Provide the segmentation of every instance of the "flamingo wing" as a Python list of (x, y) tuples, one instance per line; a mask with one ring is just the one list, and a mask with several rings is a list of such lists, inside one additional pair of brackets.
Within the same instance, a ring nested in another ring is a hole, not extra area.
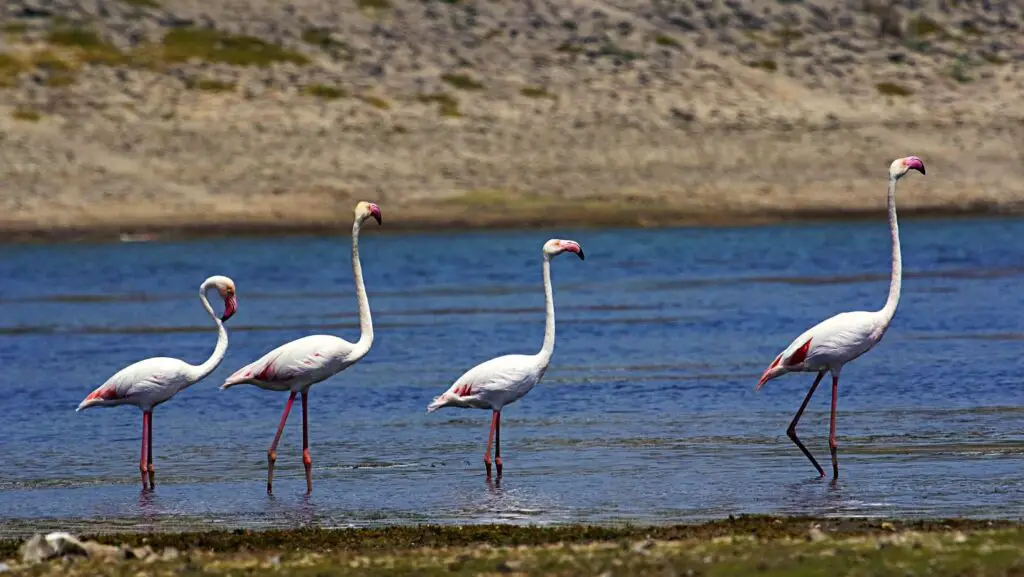
[(324, 379), (346, 367), (346, 359), (353, 348), (352, 344), (337, 337), (326, 335), (312, 335), (289, 342), (271, 351), (256, 361), (238, 370), (226, 379), (221, 389), (240, 384), (263, 384), (290, 385), (296, 381), (302, 381), (310, 384)]
[(456, 406), (474, 408), (499, 408), (525, 395), (540, 379), (543, 373), (535, 357), (524, 355), (504, 355), (484, 362), (470, 369), (455, 381), (447, 391), (434, 399), (428, 408), (429, 413), (445, 406)]
[(122, 369), (109, 378), (106, 382), (96, 389), (82, 401), (76, 410), (80, 411), (93, 406), (111, 406), (123, 404), (135, 404), (146, 408), (150, 408), (169, 399), (180, 390), (190, 384), (189, 375), (191, 366), (178, 359), (163, 357), (156, 357), (137, 362)]

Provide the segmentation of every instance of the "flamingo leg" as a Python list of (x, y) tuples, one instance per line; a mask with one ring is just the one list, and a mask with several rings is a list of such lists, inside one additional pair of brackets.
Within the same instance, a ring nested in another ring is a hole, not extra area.
[(276, 460), (276, 451), (295, 397), (297, 393), (293, 390), (290, 395), (282, 415), (279, 426), (273, 441), (267, 453), (268, 461), (267, 494), (272, 494), (272, 483), (274, 467)]
[(491, 454), (492, 442), (494, 438), (499, 413), (495, 410), (492, 415), (492, 419), (484, 460), (487, 478), (491, 478)]
[(308, 447), (308, 390), (302, 390), (302, 397), (303, 434), (303, 461), (305, 469), (307, 488), (307, 495), (312, 493), (312, 477), (311, 472), (312, 462)]
[(151, 410), (148, 414), (148, 437), (147, 456), (148, 474), (150, 489), (155, 489), (155, 468), (153, 464), (153, 414)]
[(796, 435), (796, 427), (812, 396), (823, 377), (825, 372), (819, 372), (814, 382), (810, 388), (802, 404), (790, 424), (787, 430), (787, 435), (798, 447), (817, 469), (821, 478), (825, 475), (824, 471), (817, 461)]
[(838, 479), (839, 474), (837, 452), (836, 425), (836, 416), (838, 389), (838, 376), (833, 374), (832, 383), (832, 396), (830, 422), (830, 429), (829, 444), (833, 469), (834, 479)]
[(147, 490), (147, 442), (149, 417), (150, 413), (147, 411), (143, 412), (142, 434), (141, 451), (139, 467), (140, 469), (143, 490)]
[(497, 476), (499, 479), (502, 475), (502, 471), (503, 463), (500, 454), (500, 422), (501, 416), (500, 411), (496, 411), (494, 415), (495, 425), (494, 431), (495, 435), (495, 463), (497, 471)]

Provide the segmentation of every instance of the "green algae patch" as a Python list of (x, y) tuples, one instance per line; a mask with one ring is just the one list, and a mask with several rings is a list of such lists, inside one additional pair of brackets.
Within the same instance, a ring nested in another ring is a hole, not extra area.
[[(53, 575), (133, 575), (140, 574), (195, 575), (463, 575), (496, 574), (588, 576), (599, 575), (687, 575), (722, 576), (729, 575), (808, 576), (871, 575), (885, 576), (1024, 575), (1024, 526), (1016, 523), (954, 520), (910, 522), (852, 519), (741, 517), (695, 525), (643, 527), (564, 526), (560, 527), (488, 526), (423, 526), (370, 529), (212, 532), (184, 534), (114, 535), (98, 538), (109, 543), (146, 544), (158, 553), (148, 559), (121, 561), (77, 560), (73, 562), (54, 561), (29, 568), (11, 564), (12, 574)], [(3, 543), (3, 557), (13, 557), (12, 543)]]
[(288, 62), (300, 65), (309, 64), (309, 59), (304, 55), (253, 36), (233, 35), (213, 29), (189, 28), (177, 28), (168, 32), (162, 42), (161, 60), (168, 63), (186, 62), (192, 59), (241, 66), (267, 67), (276, 62)]

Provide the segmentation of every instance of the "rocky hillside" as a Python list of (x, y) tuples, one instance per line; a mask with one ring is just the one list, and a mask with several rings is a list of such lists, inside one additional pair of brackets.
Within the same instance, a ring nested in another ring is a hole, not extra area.
[(329, 223), (357, 197), (375, 199), (412, 221), (499, 221), (601, 212), (604, 218), (738, 218), (806, 212), (877, 210), (883, 205), (885, 167), (892, 158), (917, 153), (929, 166), (928, 180), (904, 190), (907, 208), (1015, 210), (1024, 206), (1024, 74), (1024, 3), (1008, 0), (304, 0), (0, 0), (0, 226), (8, 230)]

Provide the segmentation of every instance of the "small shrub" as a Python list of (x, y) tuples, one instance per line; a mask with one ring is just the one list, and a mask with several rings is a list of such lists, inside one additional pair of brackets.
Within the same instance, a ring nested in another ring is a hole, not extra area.
[(786, 47), (793, 42), (804, 38), (804, 33), (798, 30), (786, 27), (780, 30), (775, 31), (774, 35), (783, 46)]
[(305, 93), (325, 100), (332, 100), (342, 98), (347, 96), (347, 92), (343, 89), (339, 87), (319, 84), (307, 86), (305, 89)]
[(778, 65), (775, 60), (768, 59), (764, 59), (749, 63), (750, 67), (761, 69), (766, 71), (773, 72), (777, 71)]
[(926, 38), (944, 32), (942, 28), (935, 22), (923, 16), (911, 20), (908, 24), (907, 31), (909, 34), (918, 38)]
[(876, 84), (876, 90), (881, 94), (887, 96), (907, 97), (912, 95), (913, 93), (910, 89), (891, 82), (880, 82)]
[(29, 27), (27, 23), (23, 22), (11, 22), (6, 24), (2, 26), (2, 31), (7, 34), (14, 34), (12, 35), (22, 34), (28, 31)]
[(87, 28), (71, 26), (61, 24), (49, 32), (48, 39), (51, 44), (73, 50), (81, 61), (96, 64), (103, 64), (112, 65), (124, 63), (127, 59), (117, 48), (106, 42), (95, 32)]
[(0, 87), (9, 87), (14, 86), (20, 73), (25, 69), (25, 65), (19, 60), (7, 54), (0, 53)]
[(655, 38), (656, 44), (661, 46), (677, 48), (681, 47), (681, 43), (672, 37), (662, 34), (658, 34)]
[(441, 76), (441, 80), (457, 89), (466, 90), (480, 90), (484, 88), (483, 84), (464, 74), (445, 74)]
[(372, 95), (363, 95), (359, 97), (360, 100), (369, 105), (381, 110), (387, 110), (391, 108), (391, 104), (386, 100), (382, 98)]
[(520, 94), (529, 98), (545, 98), (554, 100), (555, 96), (547, 91), (543, 88), (537, 87), (525, 86), (520, 89)]
[(123, 3), (142, 8), (158, 8), (161, 6), (159, 2), (155, 0), (121, 0)]
[(434, 103), (438, 104), (439, 113), (443, 116), (448, 117), (460, 117), (461, 113), (458, 107), (458, 101), (453, 97), (445, 93), (437, 93), (433, 94), (422, 94), (416, 97), (419, 102), (427, 104)]
[(633, 61), (640, 58), (642, 55), (636, 52), (626, 50), (611, 42), (609, 42), (602, 46), (600, 53), (601, 56), (608, 56), (620, 58), (627, 62)]
[(162, 43), (162, 59), (167, 62), (185, 62), (193, 58), (209, 62), (214, 62), (242, 66), (266, 67), (275, 62), (289, 62), (301, 65), (309, 63), (309, 59), (303, 54), (288, 50), (283, 47), (252, 36), (233, 36), (213, 29), (179, 28), (167, 32)]
[(931, 43), (927, 41), (915, 38), (908, 38), (903, 41), (903, 46), (912, 51), (923, 53), (928, 53), (931, 47)]
[(960, 28), (963, 33), (972, 36), (979, 36), (983, 35), (983, 30), (977, 25), (972, 21), (966, 20), (961, 23)]
[(955, 62), (950, 69), (950, 75), (958, 82), (963, 84), (971, 82), (973, 80), (968, 71), (972, 64), (966, 56), (962, 55), (957, 57)]
[(197, 80), (191, 81), (187, 83), (187, 87), (191, 89), (214, 92), (224, 92), (233, 90), (236, 87), (234, 83), (225, 82), (212, 79), (207, 79), (203, 78)]
[(1003, 65), (1008, 63), (1009, 61), (1003, 58), (996, 54), (988, 52), (983, 52), (979, 55), (986, 63), (994, 65)]
[(18, 120), (32, 122), (38, 122), (41, 118), (41, 114), (35, 110), (22, 108), (18, 108), (11, 112), (11, 118)]
[(386, 10), (391, 8), (390, 0), (355, 0), (357, 7), (361, 10)]
[(35, 56), (33, 63), (35, 67), (46, 72), (47, 76), (44, 85), (51, 87), (61, 87), (68, 86), (74, 83), (76, 79), (74, 67), (55, 53), (49, 51), (45, 51)]
[(557, 47), (556, 51), (563, 53), (578, 54), (583, 52), (583, 48), (576, 44), (569, 42), (565, 42)]

